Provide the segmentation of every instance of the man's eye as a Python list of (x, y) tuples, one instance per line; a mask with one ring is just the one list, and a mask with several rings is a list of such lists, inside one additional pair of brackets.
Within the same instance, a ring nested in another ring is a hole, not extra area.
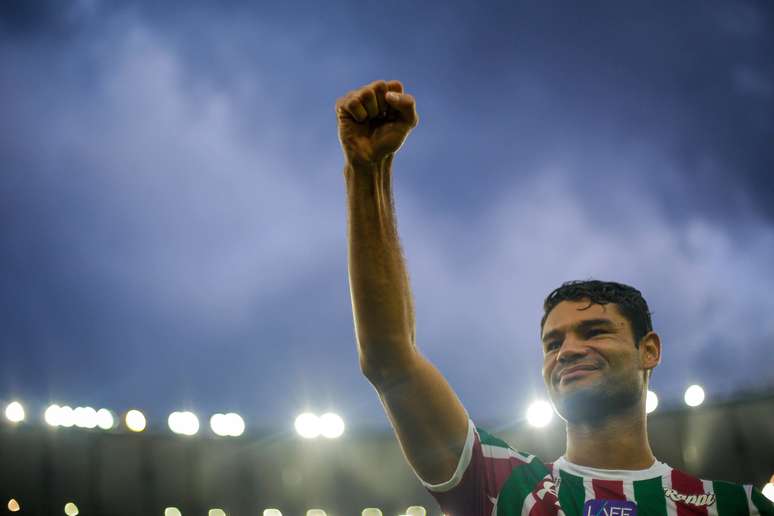
[(592, 337), (598, 335), (606, 333), (606, 331), (605, 330), (597, 329), (593, 329), (595, 330), (590, 330), (585, 334), (589, 337)]
[(548, 351), (553, 350), (559, 348), (560, 344), (560, 341), (556, 340), (548, 343), (547, 342), (546, 348)]

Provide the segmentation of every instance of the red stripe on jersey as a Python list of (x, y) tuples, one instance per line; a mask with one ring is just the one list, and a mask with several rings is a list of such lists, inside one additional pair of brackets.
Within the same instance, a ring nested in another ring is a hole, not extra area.
[[(681, 494), (688, 495), (694, 494), (697, 495), (704, 494), (704, 489), (703, 484), (700, 479), (689, 475), (674, 468), (671, 475), (672, 481), (672, 488)], [(685, 516), (708, 515), (707, 506), (699, 506), (687, 503), (681, 500), (676, 502), (677, 512), (677, 516)]]
[[(558, 507), (553, 503), (549, 503), (545, 500), (542, 501), (538, 500), (536, 504), (532, 507), (529, 513), (529, 516), (556, 516), (558, 513)], [(534, 492), (531, 496), (535, 497)]]
[(626, 500), (623, 489), (623, 481), (611, 480), (606, 480), (592, 479), (592, 484), (595, 498), (599, 499), (622, 500)]
[(494, 496), (497, 496), (497, 494), (507, 480), (513, 470), (520, 462), (510, 458), (506, 459), (502, 458), (486, 458), (485, 456), (484, 461), (490, 463), (490, 470), (493, 472), (494, 478), (493, 486), (495, 490)]

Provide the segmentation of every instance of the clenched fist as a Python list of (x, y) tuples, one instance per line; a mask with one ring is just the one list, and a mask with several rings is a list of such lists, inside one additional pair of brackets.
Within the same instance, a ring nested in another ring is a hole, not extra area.
[(336, 101), (339, 139), (348, 164), (355, 166), (365, 166), (379, 163), (382, 159), (398, 150), (411, 130), (416, 127), (419, 121), (413, 96), (403, 93), (403, 85), (398, 81), (390, 81), (378, 80), (358, 89), (351, 91)]

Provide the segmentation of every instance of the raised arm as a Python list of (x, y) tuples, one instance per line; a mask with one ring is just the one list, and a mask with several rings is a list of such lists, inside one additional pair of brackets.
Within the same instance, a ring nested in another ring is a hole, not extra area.
[[(408, 276), (400, 247), (391, 188), (393, 158), (409, 133), (418, 123), (414, 97), (404, 93), (400, 81), (375, 81), (338, 99), (336, 105), (340, 141), (346, 158), (344, 173), (347, 194), (349, 279), (357, 344), (361, 370), (376, 389), (406, 457), (420, 477), (428, 483), (439, 483), (450, 479), (457, 465), (467, 433), (468, 417), (463, 406), (443, 376), (420, 352), (416, 345), (413, 305)], [(397, 92), (398, 98), (390, 99), (387, 92)]]

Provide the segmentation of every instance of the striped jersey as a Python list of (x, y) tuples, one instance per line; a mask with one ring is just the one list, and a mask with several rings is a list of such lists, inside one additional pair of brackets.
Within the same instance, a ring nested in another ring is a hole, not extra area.
[[(439, 504), (445, 516), (605, 516), (635, 514), (619, 508), (623, 505), (634, 507), (638, 516), (774, 516), (774, 505), (754, 486), (699, 479), (659, 461), (646, 470), (607, 470), (584, 467), (569, 462), (563, 457), (548, 465), (536, 457), (513, 449), (508, 444), (477, 427), (469, 420), (467, 437), (457, 468), (451, 479), (441, 484), (429, 484), (420, 478), (421, 482)], [(605, 510), (602, 506), (618, 508)]]

